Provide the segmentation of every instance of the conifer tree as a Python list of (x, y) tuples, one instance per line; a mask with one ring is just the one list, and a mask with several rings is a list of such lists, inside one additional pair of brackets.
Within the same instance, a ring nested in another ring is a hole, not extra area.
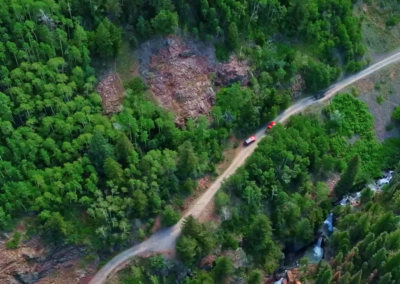
[(360, 165), (360, 160), (358, 156), (353, 157), (348, 163), (346, 170), (342, 174), (339, 181), (335, 187), (335, 193), (337, 198), (341, 198), (342, 197), (346, 194), (351, 192), (353, 185), (358, 173)]

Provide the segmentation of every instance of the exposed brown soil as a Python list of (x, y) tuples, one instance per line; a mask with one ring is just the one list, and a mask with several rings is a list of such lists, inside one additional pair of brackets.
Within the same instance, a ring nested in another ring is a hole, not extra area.
[[(198, 185), (194, 193), (186, 198), (183, 209), (182, 216), (186, 215), (187, 210), (193, 207), (196, 207), (196, 204), (194, 204), (197, 200), (200, 195), (204, 193), (207, 189), (213, 182), (213, 181), (210, 176), (204, 176), (197, 181)], [(214, 209), (215, 207), (213, 200), (212, 201), (208, 203), (206, 207), (201, 211), (201, 213), (198, 218), (200, 222), (213, 222), (217, 224), (220, 222), (220, 217), (216, 214)], [(197, 205), (201, 205), (202, 204), (197, 204)]]
[(105, 113), (108, 114), (116, 113), (122, 110), (122, 103), (124, 96), (124, 89), (122, 85), (121, 81), (118, 74), (110, 74), (105, 76), (100, 82), (96, 89), (96, 91), (100, 94)]
[(369, 78), (365, 78), (367, 79), (360, 80), (357, 84), (357, 86), (360, 92), (365, 93), (370, 92), (374, 90), (374, 82)]
[(248, 82), (248, 69), (247, 62), (238, 60), (234, 55), (228, 63), (218, 63), (215, 59), (213, 47), (188, 39), (183, 39), (176, 36), (170, 36), (165, 39), (158, 39), (152, 43), (143, 44), (141, 49), (146, 51), (139, 51), (139, 56), (143, 53), (141, 61), (141, 74), (149, 86), (150, 90), (161, 105), (176, 113), (176, 123), (183, 125), (187, 117), (196, 117), (202, 114), (207, 115), (214, 103), (215, 98), (216, 86), (225, 86), (233, 83), (238, 82), (245, 86)]
[(168, 259), (173, 259), (176, 253), (175, 249), (171, 249), (169, 250), (164, 250), (156, 251), (152, 252), (148, 251), (138, 255), (139, 257), (144, 258), (148, 258), (152, 256), (161, 254), (165, 256)]
[(332, 196), (334, 193), (334, 189), (336, 185), (340, 178), (340, 175), (339, 174), (335, 174), (328, 180), (327, 184), (328, 182), (329, 192), (329, 196)]
[(160, 229), (162, 225), (161, 223), (161, 219), (160, 215), (156, 217), (152, 230), (153, 234), (154, 233)]
[(229, 148), (223, 152), (223, 161), (218, 164), (217, 167), (217, 172), (219, 175), (223, 173), (229, 166), (232, 162), (233, 160), (243, 147), (242, 142), (241, 144), (242, 141), (234, 137), (231, 137), (229, 144), (233, 145), (236, 143), (238, 143), (238, 147), (234, 148), (234, 147)]
[(202, 222), (213, 222), (217, 224), (221, 223), (220, 222), (220, 217), (216, 214), (215, 209), (215, 204), (214, 202), (210, 202), (201, 213), (198, 218), (199, 221)]
[(304, 78), (299, 74), (292, 79), (294, 79), (292, 85), (291, 84), (292, 96), (291, 94), (292, 99), (296, 99), (302, 96), (303, 93), (306, 88), (306, 84)]
[[(0, 283), (9, 283), (28, 284), (32, 283), (45, 284), (57, 284), (61, 283), (72, 284), (83, 284), (87, 283), (95, 272), (98, 264), (98, 260), (89, 261), (85, 264), (81, 261), (87, 254), (85, 247), (73, 246), (63, 246), (53, 247), (44, 245), (39, 237), (34, 237), (27, 240), (22, 239), (17, 249), (6, 249), (5, 242), (11, 238), (13, 234), (3, 234), (0, 240)], [(23, 234), (25, 230), (22, 226), (18, 226), (18, 230)]]
[(185, 211), (191, 207), (192, 207), (193, 203), (198, 197), (200, 195), (209, 187), (212, 182), (211, 177), (208, 175), (205, 176), (197, 180), (198, 185), (194, 192), (194, 193), (187, 197), (184, 204), (183, 209), (182, 215), (185, 215)]

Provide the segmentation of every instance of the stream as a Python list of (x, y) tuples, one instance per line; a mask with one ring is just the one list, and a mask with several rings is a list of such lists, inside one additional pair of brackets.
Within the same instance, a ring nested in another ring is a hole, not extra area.
[[(328, 217), (324, 221), (319, 231), (319, 235), (316, 235), (314, 242), (308, 245), (306, 243), (301, 249), (288, 249), (285, 253), (285, 258), (284, 262), (282, 266), (283, 269), (289, 269), (298, 266), (298, 261), (304, 257), (308, 258), (310, 264), (315, 264), (319, 262), (323, 258), (324, 254), (324, 250), (323, 248), (325, 240), (329, 238), (335, 230), (334, 226), (335, 220), (333, 213), (330, 213)], [(358, 207), (360, 203), (361, 196), (361, 192), (357, 192), (345, 196), (339, 201), (335, 202), (335, 206), (345, 206), (348, 204), (354, 208)], [(370, 184), (366, 186), (375, 192), (381, 191), (384, 186), (390, 183), (393, 176), (393, 171), (389, 171), (383, 174), (383, 178), (377, 180)], [(275, 284), (281, 284), (284, 278), (274, 283)]]

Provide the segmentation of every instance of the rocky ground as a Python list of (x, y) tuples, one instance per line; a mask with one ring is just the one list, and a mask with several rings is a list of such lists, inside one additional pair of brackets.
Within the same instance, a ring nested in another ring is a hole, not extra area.
[[(22, 240), (17, 249), (6, 249), (5, 242), (11, 238), (13, 234), (0, 234), (0, 235), (0, 283), (9, 284), (31, 284), (35, 283), (40, 284), (86, 284), (95, 272), (98, 264), (98, 259), (96, 259), (85, 262), (83, 260), (88, 253), (85, 247), (77, 246), (45, 246), (39, 237), (33, 237), (27, 240)], [(17, 230), (24, 232), (20, 225)]]
[(191, 117), (196, 117), (202, 114), (207, 115), (214, 103), (216, 90), (220, 86), (226, 86), (236, 82), (244, 85), (248, 85), (248, 69), (247, 62), (238, 60), (234, 55), (227, 63), (220, 63), (216, 60), (213, 46), (196, 40), (174, 36), (170, 36), (164, 39), (156, 39), (143, 43), (138, 51), (138, 55), (140, 66), (140, 74), (148, 84), (152, 93), (161, 105), (172, 111), (176, 114), (176, 122), (181, 125), (184, 124), (186, 118)]

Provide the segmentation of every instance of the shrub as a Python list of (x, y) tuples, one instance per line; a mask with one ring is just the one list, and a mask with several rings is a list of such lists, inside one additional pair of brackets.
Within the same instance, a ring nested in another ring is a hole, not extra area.
[(384, 99), (382, 95), (378, 95), (376, 99), (377, 103), (381, 105), (384, 101)]
[(144, 231), (141, 227), (138, 231), (138, 237), (140, 240), (144, 240), (145, 236), (146, 238), (146, 234), (145, 229)]
[(225, 234), (224, 237), (223, 241), (223, 245), (227, 248), (229, 248), (235, 250), (239, 247), (238, 241), (230, 234)]
[(130, 80), (125, 84), (125, 88), (130, 89), (134, 92), (134, 93), (139, 94), (143, 92), (148, 89), (148, 87), (144, 81), (139, 77), (136, 77)]
[(171, 226), (175, 224), (179, 221), (180, 217), (180, 212), (173, 209), (171, 205), (167, 205), (169, 206), (166, 206), (163, 212), (163, 221), (164, 225), (169, 226)]
[(392, 114), (392, 120), (399, 121), (400, 121), (400, 107), (398, 107), (400, 106), (396, 107)]
[(184, 184), (183, 185), (183, 191), (186, 193), (191, 194), (197, 186), (197, 184), (196, 180), (192, 180), (191, 178), (187, 178)]
[(351, 92), (354, 97), (358, 97), (359, 95), (359, 91), (357, 87), (355, 86), (353, 86), (351, 90)]
[(394, 128), (393, 124), (390, 124), (386, 125), (385, 129), (387, 130), (385, 131), (390, 131)]
[(221, 62), (225, 62), (229, 60), (229, 52), (225, 46), (226, 45), (220, 44), (215, 44), (215, 48), (216, 58)]
[(400, 22), (400, 17), (398, 15), (394, 15), (386, 21), (386, 25), (388, 28), (391, 27), (395, 26), (396, 24)]
[(221, 210), (224, 206), (228, 205), (230, 200), (229, 196), (225, 193), (219, 190), (215, 197), (215, 204), (218, 210)]
[(12, 240), (7, 241), (6, 244), (7, 249), (16, 249), (18, 246), (21, 238), (21, 234), (19, 232), (15, 232), (13, 236)]

